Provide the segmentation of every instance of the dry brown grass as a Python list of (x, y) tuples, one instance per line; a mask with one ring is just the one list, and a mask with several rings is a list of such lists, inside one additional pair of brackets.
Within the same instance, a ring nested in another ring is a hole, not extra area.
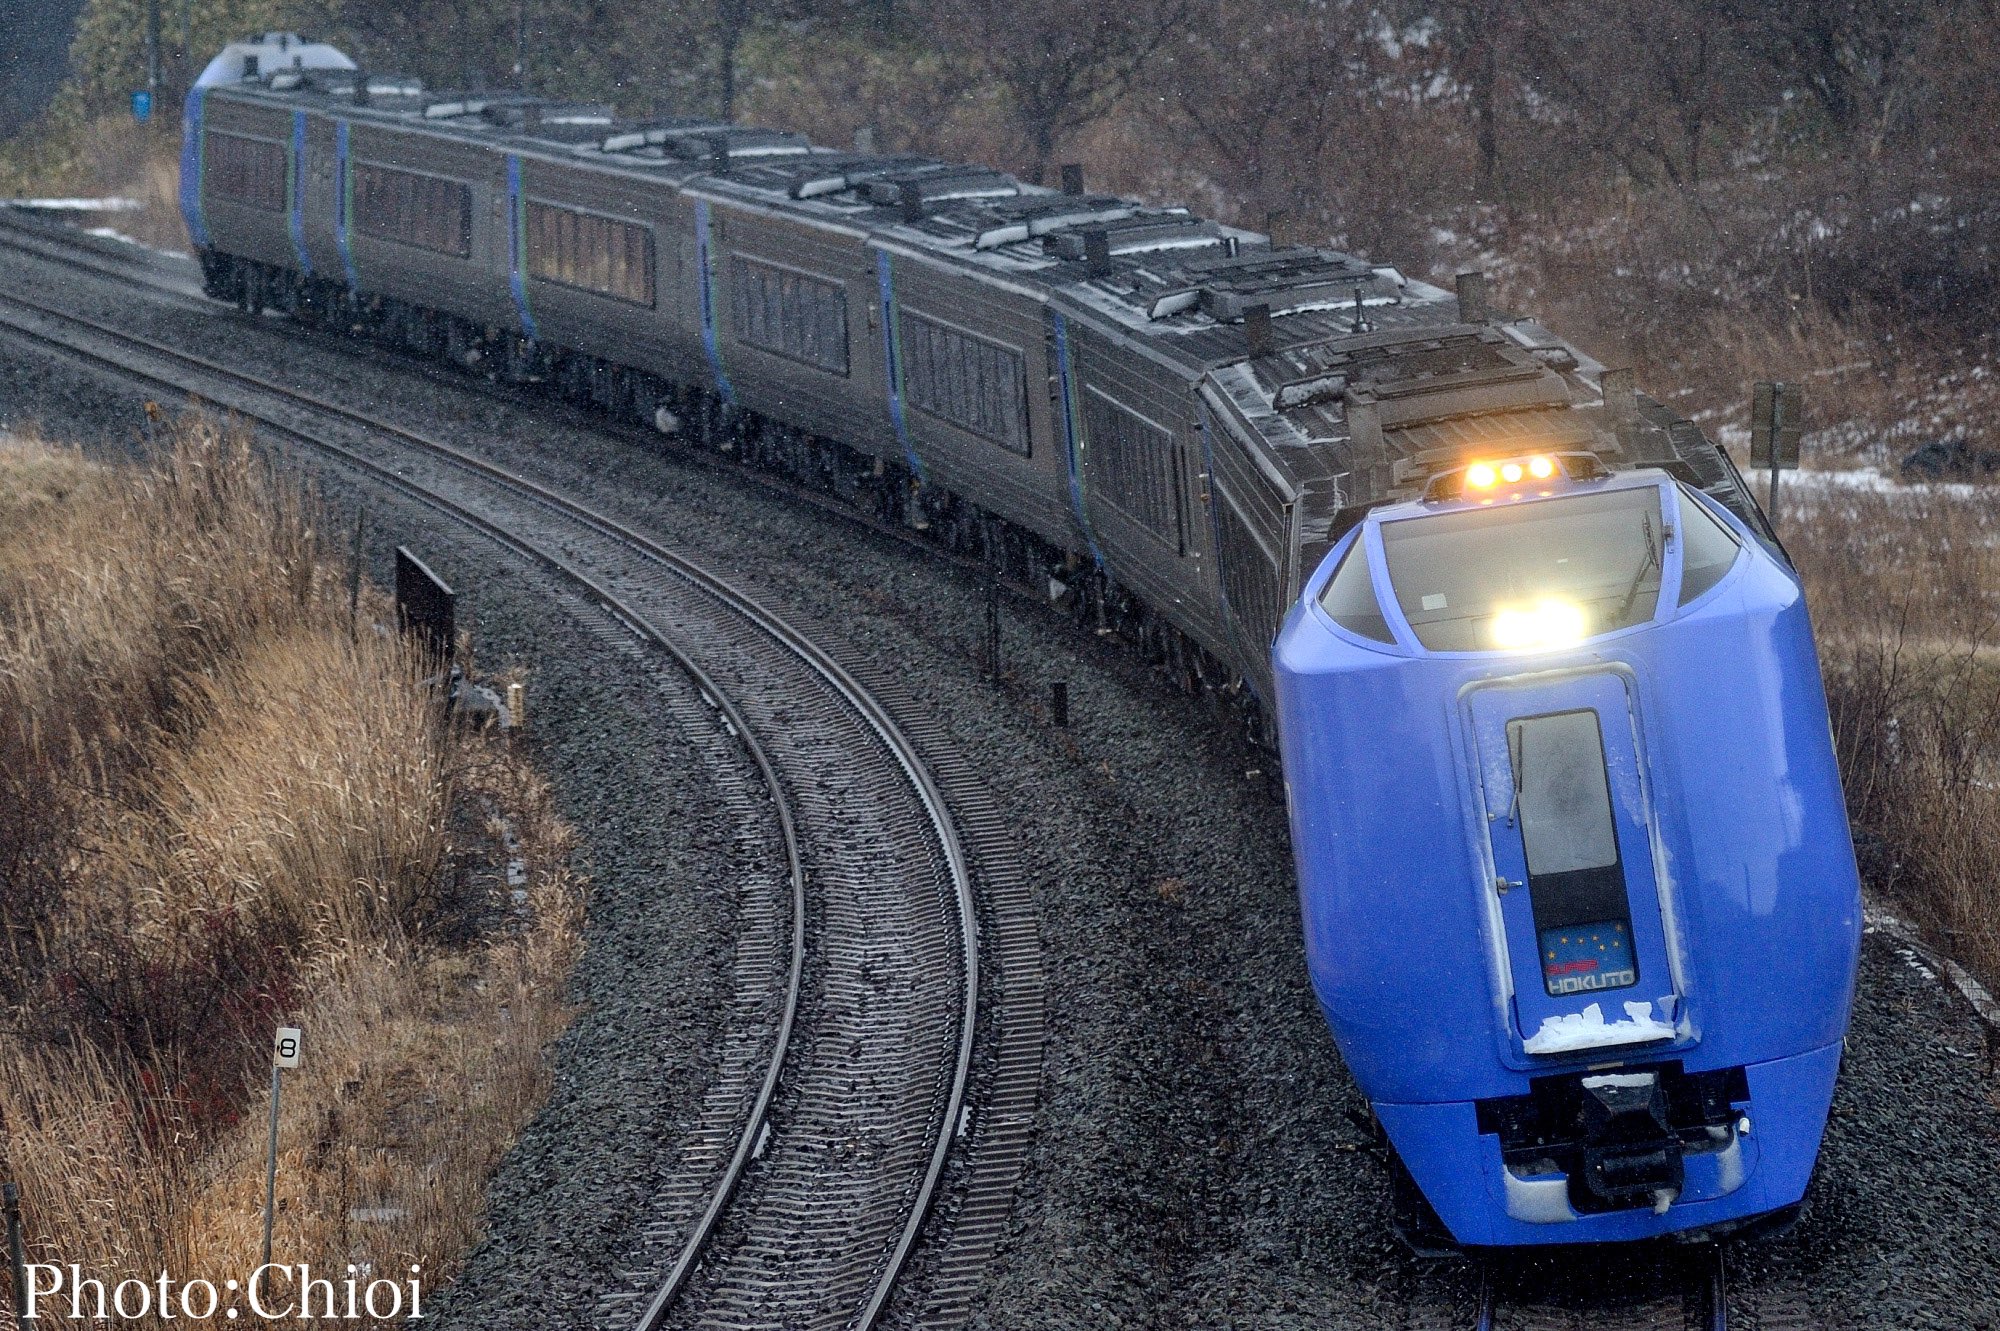
[(1808, 583), (1857, 847), (1871, 885), (1889, 893), (1946, 949), (1992, 983), (2000, 982), (2000, 509), (1987, 492), (1961, 487), (1914, 487), (1889, 493), (1814, 486), (1789, 500), (1784, 535)]
[(140, 243), (163, 249), (185, 251), (191, 247), (178, 205), (179, 117), (170, 114), (142, 127), (121, 114), (85, 120), (53, 115), (0, 148), (0, 197), (128, 198), (139, 204), (138, 210), (79, 215), (88, 226), (107, 226)]
[[(485, 1180), (547, 1089), (541, 1050), (571, 1016), (560, 995), (580, 940), (581, 891), (563, 868), (570, 843), (541, 783), (502, 741), (443, 726), (414, 655), (375, 624), (388, 616), (372, 590), (350, 623), (342, 571), (320, 551), (309, 502), (271, 476), (237, 436), (186, 421), (157, 469), (110, 471), (34, 442), (0, 448), (0, 1080), (0, 1175), (22, 1183), (33, 1259), (71, 1261), (107, 1276), (245, 1277), (256, 1262), (262, 1200), (264, 1120), (259, 1111), (271, 1029), (282, 1021), (308, 1030), (306, 1066), (289, 1078), (282, 1132), (278, 1258), (340, 1273), (351, 1262), (393, 1275), (419, 1264), (433, 1290), (479, 1233)], [(514, 899), (490, 854), (503, 813), (530, 863), (525, 896)]]

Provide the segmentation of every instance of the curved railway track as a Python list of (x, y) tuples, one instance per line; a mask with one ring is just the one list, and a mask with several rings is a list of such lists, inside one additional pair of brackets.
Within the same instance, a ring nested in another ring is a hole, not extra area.
[[(630, 633), (671, 655), (690, 675), (759, 771), (784, 859), (738, 943), (734, 1033), (672, 1183), (661, 1191), (626, 1285), (605, 1292), (592, 1320), (612, 1331), (682, 1325), (873, 1327), (896, 1300), (901, 1321), (948, 1326), (960, 1318), (1003, 1228), (1033, 1117), (1043, 1018), (1035, 932), (1001, 819), (933, 724), (903, 725), (882, 699), (897, 692), (888, 680), (869, 684), (783, 618), (694, 561), (563, 495), (416, 431), (16, 295), (0, 295), (0, 330), (139, 381), (199, 394), (449, 517), (554, 573)], [(975, 871), (987, 898), (988, 926), (1002, 975), (997, 1012), (981, 1012), (981, 951)], [(941, 1228), (921, 1295), (898, 1288), (935, 1211)], [(974, 1133), (974, 1046), (984, 1021), (993, 1044)]]

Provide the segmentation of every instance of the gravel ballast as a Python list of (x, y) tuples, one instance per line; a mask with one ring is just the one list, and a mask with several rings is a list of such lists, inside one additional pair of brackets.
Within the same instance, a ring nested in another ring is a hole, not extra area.
[[(983, 593), (973, 576), (717, 470), (604, 434), (562, 408), (470, 395), (229, 314), (176, 309), (0, 252), (0, 286), (58, 283), (73, 308), (332, 396), (480, 450), (697, 555), (852, 657), (889, 665), (973, 756), (1018, 829), (1041, 920), (1051, 1022), (1038, 1133), (1007, 1244), (974, 1320), (991, 1327), (1396, 1326), (1411, 1308), (1470, 1307), (1471, 1265), (1410, 1259), (1384, 1226), (1386, 1175), (1307, 989), (1281, 804), (1264, 772), (1273, 759), (1236, 741), (1216, 713), (1183, 699), (1125, 649), (1014, 600), (1002, 606), (1005, 677), (998, 688), (979, 680)], [(450, 1325), (580, 1324), (641, 1209), (649, 1158), (663, 1156), (697, 1101), (723, 1000), (712, 991), (728, 954), (728, 903), (701, 887), (727, 879), (726, 832), (704, 824), (703, 774), (688, 745), (659, 720), (642, 664), (604, 650), (510, 561), (377, 495), (367, 499), (377, 558), (394, 542), (418, 545), (466, 595), (483, 661), (532, 669), (539, 743), (595, 879), (590, 950), (576, 980), (585, 1011), (556, 1051), (558, 1091), (494, 1183), (492, 1234), (437, 1312)], [(1983, 1031), (1962, 1001), (1871, 934), (1847, 1061), (1808, 1215), (1790, 1234), (1733, 1253), (1732, 1289), (1749, 1304), (1767, 1289), (1835, 1324), (2000, 1326), (2000, 1131)], [(57, 437), (130, 437), (140, 396), (46, 367), (9, 346), (0, 380), (0, 419), (41, 418)], [(1069, 682), (1073, 725), (1058, 731), (1043, 720), (1050, 681)]]

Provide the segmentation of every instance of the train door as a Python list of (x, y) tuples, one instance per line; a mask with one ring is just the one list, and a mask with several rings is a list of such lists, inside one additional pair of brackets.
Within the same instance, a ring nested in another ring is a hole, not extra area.
[(1478, 753), (1497, 909), (1517, 1035), (1529, 1054), (1556, 1054), (1675, 1040), (1685, 1028), (1681, 985), (1671, 948), (1672, 917), (1656, 876), (1652, 829), (1626, 675), (1595, 670), (1527, 684), (1492, 684), (1472, 690), (1467, 701)]

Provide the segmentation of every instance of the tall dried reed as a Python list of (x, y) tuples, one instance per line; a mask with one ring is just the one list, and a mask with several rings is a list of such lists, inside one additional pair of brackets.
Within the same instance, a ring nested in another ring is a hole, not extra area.
[(1819, 485), (1805, 488), (1789, 501), (1784, 534), (1808, 583), (1850, 811), (1866, 876), (1915, 916), (1936, 942), (1992, 982), (2000, 982), (2000, 512), (1989, 492), (1967, 487), (1915, 487), (1875, 490)]
[[(255, 1263), (262, 1205), (263, 1125), (256, 1102), (273, 1025), (305, 1025), (310, 1046), (281, 1123), (282, 1259), (445, 1277), (477, 1234), (485, 1179), (547, 1088), (539, 1051), (569, 1018), (561, 990), (580, 938), (580, 891), (562, 867), (569, 843), (543, 787), (511, 749), (444, 725), (419, 659), (380, 624), (391, 617), (372, 589), (350, 619), (343, 571), (318, 547), (313, 504), (260, 463), (242, 436), (193, 417), (176, 425), (156, 466), (112, 471), (32, 441), (0, 446), (0, 1175), (21, 1181), (34, 1257), (116, 1277), (242, 1278)], [(476, 847), (492, 839), (475, 809), (505, 811), (531, 861), (526, 901), (516, 901)]]

